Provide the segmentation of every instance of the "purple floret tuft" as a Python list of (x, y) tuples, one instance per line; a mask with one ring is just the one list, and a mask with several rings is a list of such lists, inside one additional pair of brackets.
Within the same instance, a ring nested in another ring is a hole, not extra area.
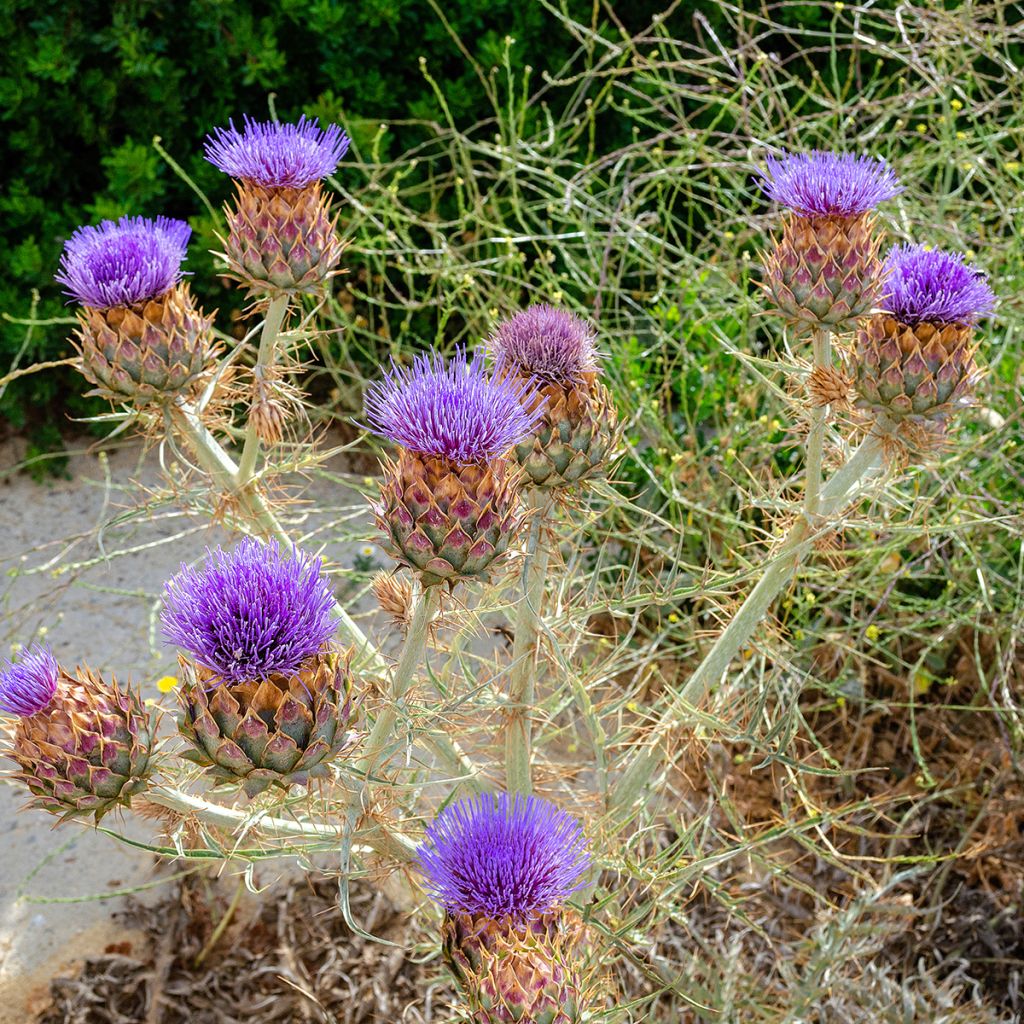
[(915, 325), (921, 322), (975, 324), (978, 319), (991, 313), (995, 304), (995, 297), (984, 272), (968, 263), (963, 253), (926, 248), (920, 244), (895, 245), (887, 255), (883, 270), (883, 296), (879, 304), (881, 309), (890, 313), (903, 323)]
[(766, 170), (759, 172), (760, 186), (766, 195), (804, 217), (832, 216), (853, 217), (866, 213), (904, 190), (896, 174), (883, 159), (864, 155), (842, 154), (816, 150), (806, 154), (785, 154), (780, 158), (766, 156)]
[(320, 575), (321, 561), (296, 551), (282, 554), (276, 542), (266, 543), (247, 537), (231, 550), (210, 550), (204, 567), (195, 569), (182, 565), (181, 571), (165, 585), (161, 620), (164, 639), (188, 652), (201, 665), (215, 673), (226, 684), (262, 681), (275, 673), (292, 675), (308, 658), (320, 651), (333, 635), (334, 596), (328, 582)]
[(372, 431), (409, 450), (424, 455), (443, 456), (458, 464), (487, 462), (505, 453), (515, 444), (527, 437), (539, 422), (542, 411), (534, 385), (508, 376), (489, 376), (481, 353), (476, 353), (470, 361), (461, 349), (449, 362), (436, 353), (417, 356), (410, 369), (393, 363), (389, 376), (369, 386), (365, 396), (365, 412)]
[(84, 306), (100, 308), (134, 304), (158, 297), (167, 292), (182, 276), (181, 263), (185, 259), (191, 228), (184, 221), (163, 217), (151, 219), (125, 216), (116, 222), (105, 220), (97, 226), (79, 227), (65, 244), (56, 281), (64, 286), (65, 293)]
[(547, 801), (531, 796), (501, 794), (463, 800), (443, 810), (429, 827), (417, 857), (430, 893), (448, 912), (481, 915), (495, 921), (511, 918), (521, 922), (557, 908), (584, 884), (583, 875), (592, 860), (579, 822)]
[(31, 716), (49, 705), (56, 691), (59, 674), (58, 665), (49, 648), (38, 645), (26, 649), (17, 660), (6, 660), (0, 670), (0, 712), (21, 717)]
[(595, 372), (598, 366), (595, 329), (579, 316), (546, 304), (535, 304), (499, 323), (489, 340), (489, 349), (500, 364), (505, 363), (547, 382), (558, 383), (579, 380), (583, 375)]
[(258, 122), (245, 115), (243, 131), (239, 131), (230, 120), (228, 129), (217, 128), (207, 139), (204, 146), (206, 159), (222, 171), (237, 179), (250, 181), (267, 188), (284, 187), (302, 189), (332, 174), (347, 151), (351, 140), (337, 124), (321, 129), (316, 118), (310, 120), (303, 116), (295, 123)]

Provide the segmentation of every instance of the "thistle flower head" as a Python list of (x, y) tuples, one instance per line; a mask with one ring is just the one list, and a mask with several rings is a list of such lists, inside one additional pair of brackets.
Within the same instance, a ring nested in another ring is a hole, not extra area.
[(245, 115), (243, 130), (239, 131), (230, 120), (228, 129), (218, 128), (207, 139), (204, 147), (206, 159), (223, 172), (236, 179), (250, 181), (267, 188), (284, 187), (302, 189), (333, 173), (349, 147), (350, 141), (345, 132), (335, 124), (321, 130), (317, 118), (311, 120), (303, 116), (295, 123), (258, 122)]
[(595, 372), (598, 364), (595, 329), (579, 316), (546, 304), (535, 304), (499, 323), (489, 340), (489, 349), (500, 364), (507, 364), (547, 382), (564, 382), (577, 380), (586, 374)]
[(504, 794), (465, 799), (443, 810), (427, 830), (424, 844), (419, 851), (419, 862), (432, 896), (449, 912), (482, 915), (492, 920), (514, 919), (520, 922), (555, 909), (583, 885), (582, 877), (591, 860), (579, 822), (550, 803), (537, 797)]
[(766, 170), (759, 172), (759, 185), (766, 195), (804, 217), (853, 217), (866, 213), (903, 191), (896, 174), (883, 159), (865, 155), (843, 154), (815, 150), (807, 154), (785, 154), (780, 158), (766, 156)]
[(365, 396), (366, 417), (373, 432), (412, 452), (429, 456), (442, 456), (458, 464), (489, 462), (529, 435), (541, 417), (535, 386), (507, 375), (488, 376), (481, 352), (469, 359), (461, 349), (447, 363), (437, 352), (416, 357), (411, 367), (402, 367), (393, 363), (390, 375), (370, 385)]
[(181, 571), (165, 585), (162, 618), (163, 638), (187, 651), (199, 664), (214, 672), (219, 680), (228, 684), (261, 681), (276, 673), (290, 675), (324, 646), (334, 633), (332, 617), (334, 598), (328, 582), (320, 576), (321, 561), (299, 552), (283, 553), (275, 542), (267, 543), (248, 537), (227, 552), (220, 548), (209, 552), (206, 565), (198, 570), (182, 565)]
[(883, 270), (883, 294), (879, 306), (907, 325), (915, 325), (921, 322), (975, 324), (978, 319), (991, 313), (995, 303), (995, 297), (984, 272), (968, 263), (963, 253), (926, 248), (922, 245), (894, 245), (886, 257)]
[(84, 306), (98, 308), (133, 305), (163, 295), (182, 277), (181, 264), (185, 257), (191, 229), (184, 221), (163, 217), (151, 219), (125, 216), (116, 221), (104, 220), (97, 226), (84, 226), (77, 229), (65, 244), (56, 281), (64, 286), (65, 293)]
[(17, 660), (6, 660), (0, 670), (0, 712), (21, 717), (29, 717), (49, 705), (56, 691), (59, 672), (58, 665), (49, 648), (38, 645), (34, 645), (24, 651)]

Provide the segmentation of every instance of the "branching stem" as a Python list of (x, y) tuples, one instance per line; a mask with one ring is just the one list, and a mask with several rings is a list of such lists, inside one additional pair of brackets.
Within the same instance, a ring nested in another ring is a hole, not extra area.
[[(646, 742), (613, 791), (611, 801), (620, 826), (658, 767), (664, 756), (664, 741), (682, 719), (687, 709), (700, 703), (709, 691), (720, 682), (734, 658), (769, 612), (773, 602), (791, 579), (812, 545), (812, 522), (804, 515), (792, 526), (782, 544), (770, 554), (761, 578), (698, 667), (664, 710)], [(821, 492), (818, 515), (826, 517), (838, 512), (852, 498), (851, 491), (860, 480), (880, 464), (883, 454), (883, 441), (880, 434), (871, 432), (852, 454), (846, 464), (833, 475)]]

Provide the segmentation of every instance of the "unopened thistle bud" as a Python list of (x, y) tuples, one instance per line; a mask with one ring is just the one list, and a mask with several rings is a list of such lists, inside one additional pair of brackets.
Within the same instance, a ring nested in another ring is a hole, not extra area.
[(94, 393), (118, 401), (129, 400), (140, 405), (170, 399), (189, 390), (211, 363), (210, 327), (212, 320), (196, 307), (187, 285), (181, 282), (181, 266), (192, 229), (182, 221), (165, 218), (122, 217), (119, 221), (79, 228), (66, 243), (56, 278), (68, 295), (80, 304), (78, 340), (81, 373), (98, 388)]
[(332, 589), (321, 574), (321, 561), (296, 552), (282, 553), (276, 544), (245, 538), (232, 551), (212, 550), (201, 570), (185, 567), (164, 586), (163, 638), (188, 653), (181, 661), (183, 684), (178, 690), (180, 707), (179, 730), (194, 748), (184, 756), (206, 768), (219, 783), (240, 784), (251, 797), (273, 784), (283, 788), (327, 775), (327, 763), (344, 749), (351, 708), (352, 679), (348, 655), (335, 652), (329, 643), (334, 633)]
[(229, 129), (216, 129), (206, 142), (205, 155), (212, 164), (235, 179), (237, 193), (234, 206), (225, 206), (229, 232), (224, 255), (232, 275), (257, 297), (318, 292), (336, 271), (343, 251), (329, 197), (323, 194), (321, 180), (332, 174), (349, 147), (349, 137), (336, 125), (321, 130), (316, 119), (301, 118), (295, 125), (253, 121), (246, 116), (241, 132), (229, 121)]
[(587, 1002), (581, 976), (581, 943), (584, 929), (578, 914), (564, 904), (581, 886), (591, 859), (579, 823), (547, 801), (530, 796), (499, 794), (464, 800), (445, 809), (428, 829), (418, 857), (428, 891), (446, 912), (441, 934), (446, 961), (464, 995), (474, 1024), (496, 1024), (513, 1021), (573, 1024), (581, 1020)]
[(544, 404), (540, 421), (531, 436), (517, 443), (514, 453), (534, 486), (545, 488), (565, 488), (601, 471), (617, 438), (617, 414), (609, 391), (599, 379), (600, 368), (594, 328), (582, 318), (546, 304), (536, 304), (498, 324), (488, 343), (500, 374), (536, 382)]
[(877, 423), (914, 447), (926, 447), (941, 439), (953, 414), (970, 403), (979, 374), (975, 359), (974, 328), (979, 319), (991, 313), (996, 300), (984, 273), (967, 263), (963, 254), (910, 245), (894, 245), (885, 262), (881, 311), (870, 317), (858, 331), (854, 355), (856, 407), (869, 413)]
[(816, 151), (806, 154), (789, 154), (780, 158), (768, 157), (759, 184), (768, 197), (789, 208), (781, 237), (764, 257), (765, 287), (780, 314), (799, 327), (847, 330), (874, 305), (878, 293), (880, 237), (875, 235), (873, 211), (878, 205), (903, 191), (893, 170), (880, 158)]
[(0, 712), (18, 718), (11, 742), (3, 752), (18, 765), (14, 775), (33, 795), (32, 804), (67, 818), (93, 816), (97, 821), (115, 805), (129, 806), (132, 796), (144, 789), (151, 770), (153, 735), (149, 715), (136, 692), (105, 681), (87, 668), (78, 668), (73, 676), (62, 669), (48, 649), (34, 646), (15, 662), (7, 661), (0, 670)]
[(536, 388), (524, 380), (488, 377), (481, 354), (469, 359), (461, 350), (449, 363), (436, 354), (417, 357), (410, 369), (393, 365), (391, 375), (367, 388), (365, 412), (371, 430), (400, 446), (397, 460), (384, 459), (385, 480), (374, 512), (390, 555), (419, 574), (425, 587), (443, 582), (451, 586), (461, 578), (485, 577), (522, 522), (518, 508), (519, 472), (507, 457), (511, 448), (532, 433), (542, 413)]

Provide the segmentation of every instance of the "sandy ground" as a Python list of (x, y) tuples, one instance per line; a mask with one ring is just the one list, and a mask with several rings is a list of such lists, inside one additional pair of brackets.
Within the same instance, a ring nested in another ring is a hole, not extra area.
[[(23, 474), (0, 478), (0, 653), (7, 654), (13, 643), (31, 641), (41, 628), (61, 662), (87, 661), (92, 667), (139, 683), (145, 697), (157, 697), (156, 680), (173, 670), (174, 655), (160, 645), (155, 618), (160, 587), (184, 560), (195, 560), (207, 544), (217, 543), (225, 535), (202, 519), (182, 514), (171, 505), (162, 506), (154, 517), (125, 517), (124, 512), (139, 500), (139, 485), (157, 486), (162, 478), (155, 457), (129, 445), (104, 458), (82, 453), (71, 459), (71, 479), (38, 484)], [(138, 941), (112, 916), (124, 906), (124, 891), (141, 888), (152, 899), (164, 892), (149, 858), (103, 834), (72, 823), (53, 830), (53, 817), (39, 810), (17, 811), (24, 800), (22, 791), (5, 782), (0, 787), (0, 1024), (25, 1024), (46, 996), (48, 981), (85, 954), (100, 952), (113, 943)], [(351, 566), (372, 533), (361, 498), (335, 480), (323, 478), (310, 482), (308, 496), (320, 511), (301, 527), (336, 565)], [(19, 463), (22, 449), (16, 443), (0, 446), (0, 472)], [(55, 567), (71, 563), (77, 567), (56, 574)]]

